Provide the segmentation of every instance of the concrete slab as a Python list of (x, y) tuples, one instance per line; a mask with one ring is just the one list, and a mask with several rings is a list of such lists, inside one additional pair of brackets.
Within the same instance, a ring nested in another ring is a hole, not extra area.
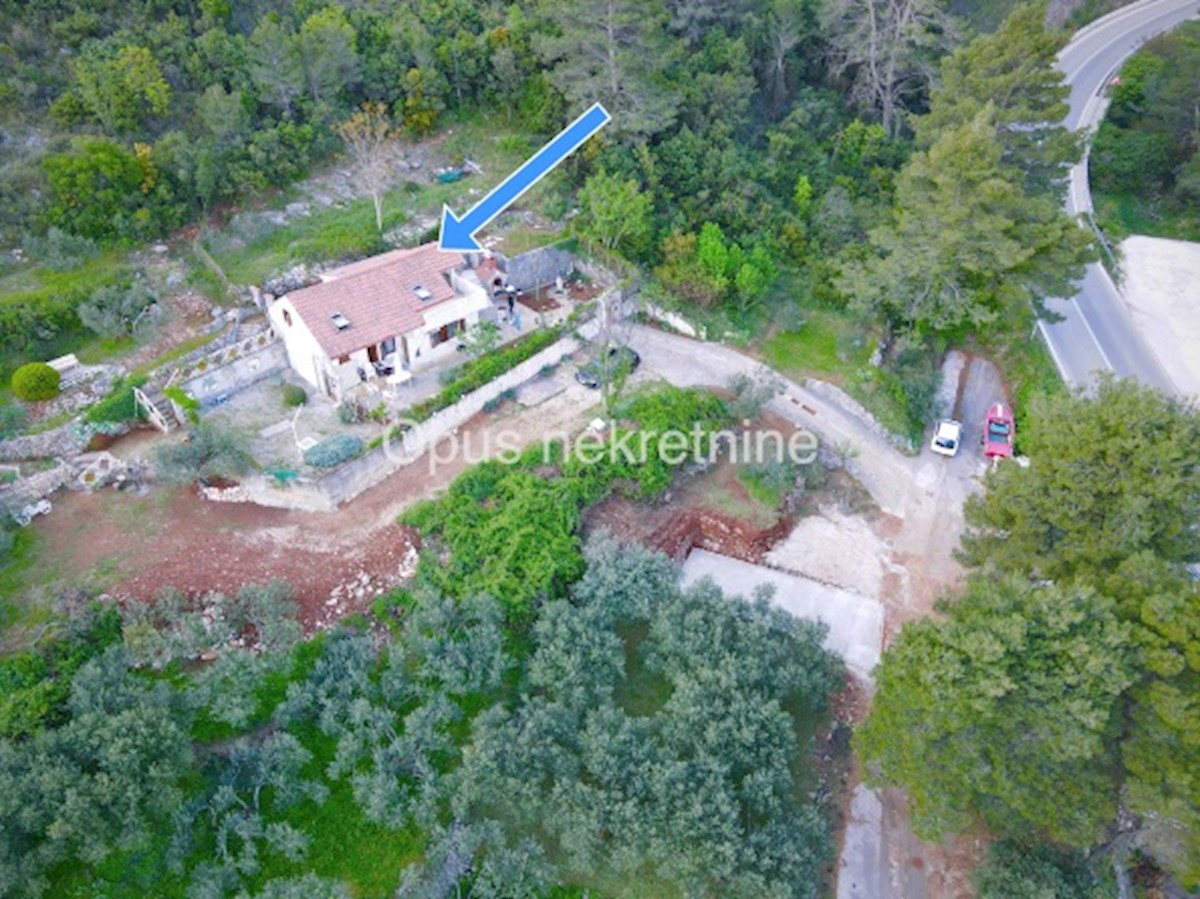
[(855, 788), (852, 795), (842, 852), (838, 864), (836, 898), (841, 899), (880, 899), (885, 896), (883, 876), (887, 868), (883, 835), (883, 810), (879, 795), (859, 783)]
[(550, 377), (537, 377), (517, 388), (517, 401), (527, 409), (541, 404), (550, 398), (563, 392), (567, 386), (566, 380), (558, 376)]
[(1138, 236), (1127, 238), (1121, 245), (1123, 277), (1123, 297), (1138, 328), (1179, 392), (1185, 397), (1200, 398), (1200, 286), (1200, 243)]
[(772, 603), (794, 616), (823, 621), (829, 628), (825, 641), (826, 648), (842, 657), (850, 671), (870, 682), (872, 669), (879, 663), (882, 646), (884, 618), (883, 606), (878, 601), (810, 579), (695, 548), (683, 564), (683, 584), (690, 585), (708, 577), (726, 593), (750, 598), (758, 585), (767, 584), (776, 588)]

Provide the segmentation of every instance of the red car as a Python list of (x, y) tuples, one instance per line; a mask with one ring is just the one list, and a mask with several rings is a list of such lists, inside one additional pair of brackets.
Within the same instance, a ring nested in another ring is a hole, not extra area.
[(1013, 454), (1015, 431), (1014, 419), (1011, 409), (1003, 403), (996, 403), (990, 407), (985, 418), (983, 438), (985, 456), (989, 458), (1011, 458)]

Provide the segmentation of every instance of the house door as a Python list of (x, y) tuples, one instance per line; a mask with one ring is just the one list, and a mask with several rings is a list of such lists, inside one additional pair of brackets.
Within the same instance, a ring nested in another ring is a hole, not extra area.
[(450, 325), (443, 325), (438, 332), (438, 340), (435, 342), (439, 344), (449, 340), (451, 334)]
[(368, 360), (371, 364), (380, 361), (380, 357), (379, 350), (377, 345), (373, 344), (367, 347)]

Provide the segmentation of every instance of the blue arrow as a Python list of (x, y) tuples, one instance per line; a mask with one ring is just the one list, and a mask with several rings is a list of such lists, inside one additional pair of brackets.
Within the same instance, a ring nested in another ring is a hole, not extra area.
[(439, 244), (439, 250), (460, 252), (477, 251), (482, 248), (473, 235), (490, 222), (610, 121), (611, 117), (600, 103), (596, 103), (543, 147), (511, 175), (497, 186), (474, 206), (460, 220), (444, 205)]

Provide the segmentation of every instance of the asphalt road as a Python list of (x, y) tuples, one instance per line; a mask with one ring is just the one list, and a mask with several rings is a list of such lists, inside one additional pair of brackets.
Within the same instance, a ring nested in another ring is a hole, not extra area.
[[(1110, 371), (1121, 377), (1132, 377), (1169, 393), (1179, 393), (1174, 383), (1139, 335), (1113, 281), (1099, 263), (1089, 266), (1076, 298), (1048, 301), (1048, 308), (1064, 318), (1058, 323), (1042, 322), (1040, 327), (1062, 376), (1071, 386), (1086, 386), (1092, 383), (1097, 372)], [(1124, 61), (1149, 38), (1175, 27), (1200, 12), (1200, 0), (1140, 0), (1081, 29), (1059, 55), (1059, 66), (1071, 88), (1066, 125), (1073, 130), (1092, 129), (1101, 122), (1107, 105), (1104, 89)], [(1086, 159), (1071, 171), (1066, 209), (1072, 216), (1092, 211)]]

